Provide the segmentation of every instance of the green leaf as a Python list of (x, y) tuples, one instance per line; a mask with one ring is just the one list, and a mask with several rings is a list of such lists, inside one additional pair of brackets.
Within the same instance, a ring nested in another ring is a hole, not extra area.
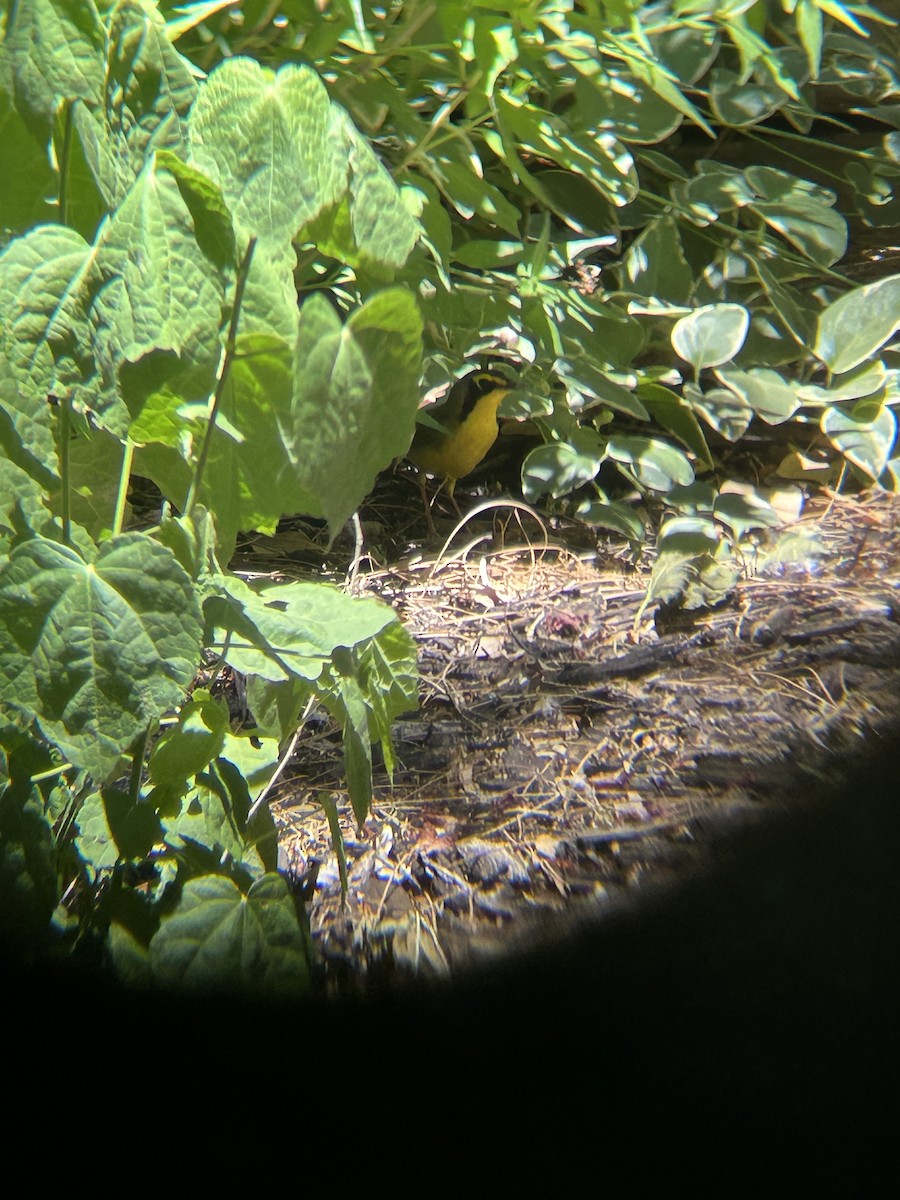
[(220, 187), (237, 226), (245, 236), (258, 238), (261, 255), (290, 266), (287, 253), (291, 240), (314, 241), (346, 262), (395, 268), (405, 262), (421, 229), (404, 205), (398, 188), (342, 110), (332, 104), (322, 82), (310, 67), (288, 64), (275, 74), (249, 59), (233, 58), (216, 67), (201, 90), (189, 120), (191, 160)]
[(502, 72), (517, 59), (519, 52), (512, 25), (499, 23), (492, 15), (476, 18), (472, 41), (473, 57), (479, 68), (477, 86), (473, 88), (467, 100), (467, 114), (472, 118), (486, 109)]
[(396, 617), (369, 639), (356, 645), (351, 652), (346, 648), (337, 648), (312, 685), (296, 680), (264, 684), (259, 677), (249, 679), (247, 689), (248, 702), (260, 728), (278, 738), (288, 737), (296, 727), (301, 706), (315, 693), (343, 728), (345, 764), (354, 811), (364, 820), (370, 802), (372, 781), (371, 742), (380, 740), (388, 773), (392, 773), (394, 763), (390, 735), (392, 719), (417, 706), (417, 680), (415, 644)]
[(710, 550), (710, 541), (705, 530), (673, 532), (660, 542), (658, 556), (652, 572), (648, 589), (637, 615), (635, 623), (651, 603), (672, 603), (680, 598), (682, 606), (689, 610), (716, 605), (726, 599), (737, 578), (735, 570), (720, 559), (719, 552)]
[(586, 429), (575, 430), (569, 441), (552, 442), (532, 450), (526, 457), (522, 467), (523, 494), (527, 500), (532, 501), (547, 493), (555, 497), (563, 496), (594, 479), (601, 466), (603, 456), (602, 443), (598, 435)]
[(586, 355), (574, 356), (582, 348), (572, 339), (566, 339), (571, 345), (572, 357), (558, 358), (555, 364), (556, 372), (565, 383), (568, 390), (581, 398), (585, 407), (600, 404), (638, 420), (648, 420), (650, 415), (638, 395), (614, 381)]
[(712, 468), (713, 459), (702, 430), (689, 404), (670, 389), (655, 383), (639, 384), (638, 394), (651, 415), (662, 428), (677, 438), (695, 454), (701, 467)]
[(192, 699), (181, 707), (176, 724), (169, 727), (155, 744), (149, 760), (149, 776), (155, 784), (179, 785), (199, 774), (222, 750), (229, 727), (229, 715), (227, 707), (222, 701), (213, 699), (201, 690), (194, 692)]
[(736, 356), (744, 342), (749, 326), (749, 313), (743, 306), (730, 303), (704, 305), (675, 323), (671, 335), (672, 344), (677, 354), (692, 365), (697, 373), (706, 368), (714, 367), (731, 360)]
[(338, 110), (332, 137), (343, 134), (344, 153), (349, 174), (349, 189), (341, 204), (335, 209), (327, 211), (304, 227), (300, 240), (312, 240), (322, 251), (354, 267), (367, 270), (378, 278), (389, 278), (394, 271), (405, 263), (421, 232), (421, 226), (409, 211), (394, 181), (344, 113)]
[[(713, 130), (697, 107), (690, 102), (661, 65), (653, 56), (640, 57), (635, 55), (629, 55), (626, 60), (631, 71), (645, 83), (664, 105), (687, 117), (702, 130), (712, 136)], [(703, 36), (702, 32), (696, 39), (694, 70), (698, 69), (700, 63), (706, 56), (701, 44)], [(658, 104), (648, 104), (651, 111), (658, 111), (656, 126), (657, 132), (662, 132), (665, 110), (659, 108)], [(641, 121), (639, 128), (647, 132), (646, 122)]]
[(275, 863), (275, 835), (269, 810), (261, 811), (255, 818), (253, 832), (247, 828), (247, 819), (251, 804), (247, 781), (230, 761), (220, 757), (204, 772), (198, 775), (194, 786), (188, 789), (182, 783), (162, 784), (152, 792), (150, 798), (160, 809), (165, 842), (179, 856), (211, 865), (221, 863), (224, 854), (241, 870), (253, 876)]
[(135, 802), (126, 792), (112, 788), (105, 788), (86, 797), (79, 810), (75, 822), (77, 832), (75, 843), (83, 863), (89, 867), (94, 878), (102, 871), (111, 869), (120, 861), (136, 861), (144, 858), (154, 846), (162, 841), (163, 831), (156, 813), (151, 805), (143, 800)]
[(887, 342), (900, 327), (900, 275), (893, 275), (856, 288), (840, 297), (821, 312), (812, 349), (814, 354), (835, 374), (841, 374), (854, 368), (874, 354)]
[(847, 225), (845, 219), (833, 209), (835, 193), (768, 166), (752, 166), (745, 171), (745, 178), (757, 194), (749, 206), (788, 241), (818, 265), (829, 266), (842, 257), (847, 247)]
[(80, 139), (82, 152), (107, 207), (116, 208), (157, 149), (168, 149), (183, 158), (186, 154), (185, 119), (198, 91), (192, 67), (172, 48), (163, 21), (156, 8), (139, 0), (119, 0), (113, 10), (106, 44), (107, 61), (98, 64), (102, 72), (102, 86), (93, 88), (90, 96), (73, 108), (74, 127)]
[(888, 382), (889, 376), (884, 364), (881, 360), (863, 362), (857, 367), (832, 379), (830, 386), (826, 387), (810, 384), (804, 384), (797, 388), (797, 394), (806, 406), (831, 405), (844, 400), (860, 399), (874, 395), (882, 390)]
[(455, 263), (484, 270), (492, 270), (513, 266), (525, 260), (526, 254), (525, 247), (519, 242), (474, 239), (460, 244), (449, 252), (448, 257)]
[(153, 721), (178, 703), (193, 675), (200, 649), (200, 617), (190, 581), (169, 550), (142, 533), (128, 533), (105, 542), (92, 563), (71, 549), (39, 537), (15, 547), (0, 575), (0, 699), (38, 721), (45, 736), (73, 761), (101, 782), (116, 768), (119, 758)]
[(615, 435), (610, 438), (606, 448), (606, 457), (628, 469), (640, 486), (656, 491), (668, 492), (675, 485), (688, 485), (694, 481), (694, 471), (687, 457), (680, 451), (661, 439), (622, 435)]
[(140, 173), (98, 240), (102, 283), (92, 309), (97, 351), (118, 365), (123, 360), (133, 363), (151, 351), (171, 350), (193, 364), (218, 362), (218, 335), (224, 298), (224, 284), (197, 242), (194, 216), (181, 194), (185, 182), (151, 163)]
[(357, 821), (362, 824), (367, 817), (372, 795), (372, 758), (369, 728), (369, 710), (353, 669), (352, 660), (345, 650), (344, 655), (336, 654), (334, 658), (336, 666), (346, 658), (346, 669), (337, 673), (337, 686), (322, 697), (331, 714), (341, 721), (344, 766), (351, 803)]
[[(412, 295), (396, 287), (376, 294), (343, 325), (325, 299), (314, 295), (303, 307), (293, 362), (290, 348), (278, 339), (260, 334), (239, 336), (199, 497), (216, 515), (220, 558), (229, 558), (239, 530), (257, 529), (272, 534), (282, 514), (300, 512), (326, 517), (334, 537), (372, 488), (377, 474), (410, 447), (418, 404), (422, 321)], [(156, 437), (173, 446), (199, 447), (210, 410), (206, 402), (192, 409), (183, 404), (175, 386), (182, 377), (176, 375), (154, 394), (131, 429), (132, 437)], [(178, 505), (183, 504), (190, 476), (180, 454), (148, 445), (137, 458), (140, 465)], [(159, 364), (148, 363), (149, 387), (156, 386), (153, 374)]]
[(610, 133), (581, 133), (571, 129), (558, 117), (534, 105), (528, 104), (505, 92), (497, 95), (498, 121), (514, 134), (520, 146), (586, 178), (616, 207), (624, 206), (638, 194), (638, 180), (633, 158), (624, 145)]
[(193, 0), (186, 4), (179, 5), (176, 10), (181, 15), (168, 19), (167, 24), (167, 32), (172, 41), (176, 41), (186, 33), (223, 9), (232, 6), (234, 0)]
[[(648, 87), (634, 81), (623, 72), (613, 71), (608, 74), (602, 73), (589, 79), (581, 75), (576, 81), (575, 94), (578, 111), (578, 122), (584, 129), (605, 129), (628, 143), (651, 144), (661, 142), (675, 131), (683, 121), (683, 114), (672, 103), (661, 97)], [(657, 82), (672, 89), (669, 95), (680, 96), (680, 92), (658, 72)]]
[(710, 483), (703, 481), (696, 481), (686, 486), (677, 486), (668, 492), (665, 498), (666, 505), (674, 509), (683, 516), (709, 518), (712, 514), (717, 490)]
[(805, 349), (812, 337), (814, 316), (797, 292), (781, 282), (770, 264), (766, 264), (760, 257), (748, 254), (747, 258), (762, 283), (771, 302), (773, 314), (800, 346)]
[(279, 761), (279, 739), (259, 736), (258, 731), (234, 734), (228, 727), (225, 732), (225, 736), (221, 756), (235, 767), (246, 782), (252, 800), (255, 800), (258, 794), (269, 781)]
[(256, 995), (267, 993), (302, 995), (309, 985), (305, 937), (285, 881), (279, 875), (269, 874), (256, 881), (244, 896), (232, 881), (222, 876), (210, 875), (187, 881), (174, 913), (164, 918), (150, 945), (150, 957), (154, 978), (164, 985), (195, 990), (239, 990)]
[(656, 57), (672, 76), (684, 84), (692, 84), (704, 76), (718, 55), (720, 48), (720, 35), (712, 25), (681, 21), (673, 21), (664, 25), (661, 32), (651, 34), (649, 40)]
[(720, 217), (748, 204), (753, 197), (753, 192), (745, 180), (743, 173), (728, 165), (703, 159), (694, 165), (695, 176), (684, 183), (676, 185), (672, 190), (673, 198), (677, 199), (683, 207), (690, 210), (690, 217), (696, 224), (708, 225)]
[(206, 610), (214, 642), (224, 641), (227, 634), (232, 634), (227, 647), (226, 660), (236, 670), (245, 675), (259, 675), (274, 682), (295, 677), (310, 681), (316, 681), (337, 647), (354, 647), (376, 636), (397, 618), (389, 607), (376, 600), (352, 598), (333, 586), (318, 582), (297, 582), (286, 584), (259, 582), (252, 587), (235, 577), (222, 576), (219, 585), (221, 598), (207, 600)]
[(739, 491), (728, 492), (724, 490), (716, 499), (714, 513), (717, 520), (731, 529), (738, 541), (751, 529), (771, 527), (782, 524), (782, 518), (766, 499), (751, 488), (746, 488)]
[(53, 220), (57, 214), (53, 197), (55, 185), (54, 174), (45, 149), (27, 127), (25, 122), (13, 106), (12, 101), (0, 84), (0, 177), (5, 182), (0, 192), (0, 245), (5, 244), (13, 234), (21, 233), (30, 226)]
[[(123, 447), (120, 441), (101, 428), (89, 430), (88, 435), (72, 440), (69, 450), (69, 486), (70, 516), (97, 541), (112, 533), (113, 520), (123, 464)], [(62, 517), (61, 486), (52, 489), (46, 496), (53, 512)], [(130, 512), (130, 506), (126, 506), (126, 517)]]
[(695, 282), (695, 272), (686, 259), (677, 222), (667, 214), (648, 223), (629, 248), (622, 262), (627, 291), (643, 296), (650, 296), (675, 304), (682, 304), (688, 300)]
[(820, 70), (823, 39), (823, 19), (821, 10), (815, 0), (798, 0), (794, 11), (798, 36), (806, 54), (809, 72), (814, 79)]
[(234, 271), (237, 259), (236, 242), (231, 215), (220, 189), (200, 171), (182, 161), (169, 151), (161, 150), (156, 153), (155, 166), (157, 175), (167, 172), (175, 181), (192, 219), (194, 236), (205, 257), (220, 271), (230, 274)]
[(453, 230), (449, 214), (443, 204), (440, 192), (431, 180), (419, 175), (401, 174), (397, 182), (403, 181), (401, 192), (406, 198), (407, 205), (417, 199), (416, 214), (424, 232), (424, 241), (442, 269), (446, 269), (453, 246)]
[(0, 256), (0, 308), (5, 316), (0, 329), (0, 398), (12, 424), (17, 446), (36, 461), (35, 477), (45, 479), (56, 470), (56, 450), (48, 395), (58, 391), (59, 378), (55, 361), (68, 337), (73, 294), (90, 265), (91, 250), (78, 233), (58, 226), (40, 226), (10, 244)]
[(754, 415), (751, 407), (744, 397), (727, 388), (711, 388), (704, 392), (696, 385), (685, 383), (683, 391), (684, 399), (708, 424), (730, 442), (736, 442), (743, 436), (750, 424)]
[[(660, 552), (654, 564), (647, 590), (639, 610), (641, 614), (652, 604), (668, 603), (675, 600), (682, 595), (691, 576), (695, 553), (688, 551), (677, 551), (671, 548), (664, 552)], [(706, 539), (700, 539), (702, 544)]]
[[(291, 351), (281, 340), (262, 334), (249, 334), (238, 337), (235, 357), (229, 374), (199, 496), (202, 503), (215, 514), (219, 557), (226, 562), (231, 556), (238, 531), (253, 529), (272, 534), (284, 512), (316, 511), (300, 487), (291, 453), (294, 435), (291, 413)], [(196, 431), (192, 444), (199, 446), (209, 407), (204, 404), (191, 423)]]
[(642, 545), (646, 534), (644, 523), (630, 508), (620, 503), (586, 499), (577, 506), (575, 514), (578, 518), (590, 525), (611, 530), (623, 536), (633, 545)]
[(414, 432), (419, 393), (422, 320), (412, 295), (397, 287), (377, 293), (342, 326), (325, 299), (313, 296), (302, 308), (295, 361), (291, 445), (292, 461), (299, 487), (315, 500), (314, 512), (326, 517), (331, 535), (335, 536), (372, 488), (377, 474), (408, 449)]
[(53, 832), (38, 789), (27, 785), (6, 787), (0, 793), (0, 911), (3, 915), (3, 948), (32, 956), (47, 933), (58, 895), (56, 859)]
[(92, 101), (100, 92), (103, 81), (103, 56), (105, 33), (95, 7), (80, 0), (31, 0), (26, 4), (17, 4), (8, 18), (2, 51), (12, 71), (17, 107), (49, 129), (49, 120), (61, 103), (78, 99)]
[(725, 126), (738, 128), (753, 125), (763, 121), (774, 113), (788, 101), (789, 97), (774, 81), (753, 79), (746, 82), (739, 74), (717, 66), (711, 73), (709, 88), (710, 102), (718, 122)]
[(380, 742), (385, 763), (389, 776), (393, 778), (394, 760), (391, 737), (391, 730), (393, 719), (418, 707), (418, 683), (416, 643), (399, 620), (388, 625), (359, 649), (355, 656), (357, 676), (361, 683), (365, 700), (369, 710), (369, 725), (371, 738)]
[(258, 237), (261, 246), (278, 250), (287, 245), (298, 231), (341, 198), (347, 183), (346, 143), (327, 93), (315, 72), (307, 67), (288, 65), (276, 75), (248, 58), (230, 58), (219, 65), (208, 77), (191, 111), (188, 123), (191, 161), (220, 188), (237, 226), (247, 235)]
[(472, 166), (448, 157), (445, 152), (437, 154), (421, 164), (421, 170), (427, 171), (442, 194), (464, 220), (469, 220), (476, 214), (485, 221), (514, 237), (518, 237), (521, 213), (503, 194), (500, 190), (475, 172)]
[(302, 677), (292, 676), (273, 681), (255, 673), (246, 680), (246, 699), (260, 735), (264, 735), (279, 744), (292, 737), (297, 730), (299, 717), (306, 703), (317, 694), (316, 689), (320, 686), (321, 674), (314, 684)]
[(862, 400), (856, 403), (851, 411), (836, 407), (825, 409), (821, 419), (821, 429), (832, 445), (851, 463), (872, 480), (877, 480), (887, 466), (897, 436), (897, 418), (892, 409), (878, 401)]
[[(674, 547), (678, 547), (686, 553), (703, 553), (715, 549), (721, 538), (713, 520), (707, 516), (671, 516), (661, 523), (658, 535), (658, 541), (662, 551), (671, 552)], [(688, 488), (672, 490), (688, 491)], [(665, 501), (669, 503), (669, 495)]]
[(38, 483), (27, 473), (0, 453), (0, 556), (5, 557), (14, 541), (24, 540), (35, 534), (53, 535), (54, 531), (52, 518), (44, 504), (44, 492)]
[(732, 369), (716, 370), (716, 377), (750, 407), (762, 420), (771, 425), (781, 424), (792, 416), (800, 406), (799, 386), (793, 381), (784, 378), (776, 372), (765, 368), (754, 368), (746, 371)]

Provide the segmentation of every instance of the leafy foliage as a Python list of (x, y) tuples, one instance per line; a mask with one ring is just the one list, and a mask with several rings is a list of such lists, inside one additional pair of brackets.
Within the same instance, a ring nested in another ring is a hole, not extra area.
[[(836, 451), (860, 482), (895, 487), (896, 370), (890, 351), (896, 278), (853, 288), (837, 267), (846, 250), (849, 226), (888, 227), (897, 223), (897, 31), (873, 6), (810, 0), (781, 4), (749, 0), (627, 0), (579, 5), (550, 0), (539, 4), (417, 4), (398, 10), (371, 5), (284, 5), (279, 26), (263, 28), (198, 11), (198, 18), (235, 52), (249, 51), (274, 63), (298, 54), (317, 69), (415, 201), (426, 236), (408, 259), (407, 278), (417, 281), (425, 323), (425, 380), (438, 383), (468, 357), (487, 350), (525, 364), (519, 387), (502, 412), (532, 419), (544, 443), (526, 460), (522, 479), (527, 497), (576, 498), (583, 517), (642, 541), (645, 528), (600, 477), (615, 463), (614, 479), (661, 498), (715, 464), (709, 446), (738, 441), (754, 421), (790, 425), (798, 448), (816, 441)], [(846, 454), (845, 415), (862, 398), (867, 399), (867, 452)], [(844, 395), (845, 373), (883, 356), (865, 397)], [(213, 50), (185, 28), (182, 41), (204, 66)], [(855, 118), (881, 123), (884, 132), (863, 138), (854, 130)], [(797, 459), (791, 450), (784, 471), (796, 475)]]
[[(523, 492), (641, 545), (654, 513), (659, 555), (646, 603), (710, 604), (726, 592), (751, 552), (753, 532), (776, 524), (804, 480), (900, 487), (896, 439), (900, 275), (859, 282), (845, 267), (849, 233), (897, 225), (900, 136), (897, 28), (874, 7), (828, 0), (560, 0), (389, 4), (264, 1), (39, 0), (7, 4), (0, 45), (0, 517), (0, 705), (0, 898), (31, 939), (52, 925), (57, 939), (100, 948), (129, 979), (213, 983), (218, 974), (295, 989), (306, 982), (304, 918), (275, 872), (274, 829), (264, 798), (282, 747), (313, 700), (340, 721), (350, 797), (361, 821), (371, 797), (373, 741), (391, 768), (390, 721), (416, 701), (413, 642), (389, 609), (313, 582), (244, 582), (226, 569), (240, 530), (273, 531), (283, 513), (306, 511), (336, 535), (391, 460), (409, 448), (421, 389), (448, 383), (480, 355), (508, 359), (519, 380), (500, 413), (530, 424), (537, 436), (522, 468)], [(722, 458), (758, 427), (785, 427), (780, 489), (733, 480)], [(125, 532), (132, 473), (153, 479), (167, 502), (156, 528)], [(254, 731), (234, 730), (213, 682), (226, 667), (243, 675)], [(205, 657), (210, 686), (190, 686)]]
[[(372, 791), (372, 741), (382, 741), (390, 767), (390, 722), (416, 702), (413, 643), (388, 607), (316, 583), (246, 584), (225, 569), (239, 529), (273, 530), (282, 513), (302, 510), (323, 517), (334, 535), (386, 466), (409, 446), (418, 404), (422, 324), (414, 297), (403, 283), (388, 286), (420, 233), (395, 184), (312, 69), (288, 65), (276, 74), (245, 58), (226, 62), (204, 80), (175, 49), (155, 5), (123, 0), (105, 11), (73, 1), (11, 8), (1, 58), (11, 146), (29, 146), (33, 163), (53, 143), (57, 204), (37, 206), (14, 187), (2, 215), (0, 371), (4, 565), (0, 566), (0, 657), (9, 772), (0, 818), (0, 873), (4, 889), (47, 919), (73, 877), (87, 903), (57, 908), (55, 924), (67, 940), (100, 944), (128, 977), (209, 985), (224, 977), (255, 986), (305, 987), (307, 944), (302, 914), (276, 871), (275, 826), (261, 798), (305, 704), (317, 699), (342, 722), (353, 809), (364, 820)], [(321, 244), (372, 280), (345, 322), (320, 296), (298, 309), (294, 277), (298, 246)], [(246, 676), (255, 732), (232, 732), (228, 709), (206, 688), (187, 694), (203, 656)], [(135, 465), (181, 513), (146, 531), (123, 532), (128, 482)], [(40, 785), (28, 763), (27, 746), (51, 748)]]

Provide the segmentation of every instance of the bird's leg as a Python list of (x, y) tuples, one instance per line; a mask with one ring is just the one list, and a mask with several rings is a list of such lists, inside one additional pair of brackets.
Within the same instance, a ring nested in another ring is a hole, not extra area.
[(463, 515), (455, 498), (454, 492), (457, 480), (448, 477), (445, 481), (447, 485), (446, 493), (456, 512), (457, 515), (461, 520)]
[(420, 470), (418, 474), (418, 480), (421, 493), (423, 507), (429, 532), (431, 536), (437, 537), (431, 510), (431, 502), (429, 502), (425, 481), (425, 473)]

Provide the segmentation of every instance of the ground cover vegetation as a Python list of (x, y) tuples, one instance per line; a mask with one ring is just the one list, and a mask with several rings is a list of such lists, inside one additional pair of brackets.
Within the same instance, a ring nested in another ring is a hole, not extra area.
[[(896, 26), (875, 7), (820, 0), (688, 0), (660, 3), (360, 4), (9, 0), (0, 48), (0, 297), (0, 884), (6, 937), (21, 954), (72, 953), (135, 982), (244, 983), (293, 993), (307, 988), (309, 946), (302, 903), (276, 869), (276, 831), (265, 800), (284, 746), (316, 703), (341, 723), (348, 792), (359, 821), (369, 809), (374, 743), (392, 770), (391, 720), (416, 704), (415, 645), (390, 607), (314, 580), (248, 580), (227, 569), (240, 530), (274, 531), (285, 513), (318, 516), (334, 537), (413, 435), (420, 396), (490, 358), (514, 384), (500, 411), (540, 435), (521, 466), (523, 496), (658, 551), (647, 601), (706, 605), (725, 594), (754, 550), (754, 532), (776, 524), (807, 483), (897, 489), (896, 424), (900, 277), (880, 268), (862, 282), (845, 264), (850, 235), (886, 247), (899, 215), (900, 119)], [(776, 491), (734, 474), (732, 451), (774, 426), (788, 432)], [(157, 525), (135, 528), (127, 499), (133, 475), (152, 480), (165, 500)], [(252, 727), (235, 729), (215, 682), (226, 669), (244, 680)], [(776, 543), (782, 557), (810, 550)]]

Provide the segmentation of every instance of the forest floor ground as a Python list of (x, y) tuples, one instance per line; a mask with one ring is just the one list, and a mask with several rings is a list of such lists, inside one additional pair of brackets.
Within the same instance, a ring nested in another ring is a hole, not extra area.
[[(350, 570), (353, 590), (392, 603), (418, 644), (421, 709), (396, 722), (394, 782), (379, 768), (370, 817), (358, 827), (343, 789), (339, 731), (318, 716), (307, 723), (275, 794), (282, 866), (305, 891), (323, 994), (362, 994), (412, 978), (452, 974), (564, 929), (576, 918), (602, 919), (625, 895), (677, 881), (701, 866), (711, 833), (783, 810), (840, 775), (845, 757), (898, 721), (900, 705), (900, 499), (879, 493), (840, 497), (821, 493), (807, 501), (792, 529), (811, 552), (799, 560), (755, 572), (751, 567), (715, 610), (641, 609), (653, 560), (652, 548), (636, 561), (626, 545), (504, 506), (485, 508), (455, 532), (456, 515), (436, 501), (437, 536), (427, 537), (413, 481), (397, 475), (384, 482), (361, 515), (361, 545), (339, 541), (319, 567)], [(288, 523), (274, 539), (257, 539), (243, 547), (248, 568), (288, 575), (317, 555), (302, 528)], [(324, 789), (338, 800), (349, 885), (344, 897), (327, 817), (316, 798)], [(479, 500), (462, 495), (463, 512), (479, 506)]]

